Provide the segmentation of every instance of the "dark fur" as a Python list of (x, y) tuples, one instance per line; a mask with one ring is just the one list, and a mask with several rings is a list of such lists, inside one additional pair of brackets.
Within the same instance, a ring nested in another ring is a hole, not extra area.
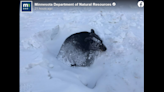
[[(84, 66), (89, 66), (93, 63), (90, 62), (94, 60), (94, 56), (91, 56), (91, 59), (87, 59), (89, 58), (89, 54), (92, 52), (93, 53), (100, 50), (105, 51), (107, 50), (105, 49), (107, 49), (103, 43), (103, 42), (98, 35), (97, 36), (92, 28), (91, 31), (92, 32), (81, 32), (73, 34), (67, 38), (64, 42), (64, 43), (61, 48), (61, 49), (64, 48), (65, 45), (70, 44), (72, 45), (70, 46), (76, 49), (74, 50), (79, 50), (76, 52), (86, 53), (86, 57), (88, 58), (86, 58)], [(71, 66), (82, 66), (84, 65), (79, 65), (75, 63), (77, 62), (73, 60), (73, 64), (72, 62)], [(70, 50), (68, 49), (63, 49), (65, 50)], [(67, 53), (70, 54), (72, 53)], [(69, 51), (65, 51), (67, 52)], [(74, 57), (76, 57), (75, 55)], [(60, 52), (59, 53), (60, 55)]]

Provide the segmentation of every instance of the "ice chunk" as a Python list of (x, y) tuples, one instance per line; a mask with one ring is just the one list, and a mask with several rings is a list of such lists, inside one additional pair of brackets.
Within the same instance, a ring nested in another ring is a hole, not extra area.
[(40, 43), (38, 42), (33, 38), (28, 38), (30, 39), (25, 39), (21, 41), (23, 46), (25, 49), (32, 48), (38, 48), (42, 45), (38, 44)]
[(118, 43), (117, 42), (121, 43), (123, 40), (122, 38), (118, 37), (114, 37), (113, 40), (114, 43)]
[(58, 33), (59, 31), (59, 25), (56, 26), (56, 27), (52, 29), (51, 40), (53, 40)]
[(121, 38), (125, 38), (126, 33), (124, 32), (123, 31), (120, 35)]
[(106, 29), (105, 28), (104, 33), (108, 35), (111, 34), (112, 34), (112, 32)]
[(49, 64), (49, 67), (52, 68), (55, 66), (53, 64)]
[(128, 31), (126, 35), (129, 37), (134, 38), (135, 38), (135, 34), (134, 36), (133, 32), (129, 31), (129, 33)]

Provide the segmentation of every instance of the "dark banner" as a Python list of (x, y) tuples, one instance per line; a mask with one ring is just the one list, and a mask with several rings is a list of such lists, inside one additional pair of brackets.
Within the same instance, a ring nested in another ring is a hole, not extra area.
[(78, 9), (89, 8), (93, 10), (93, 11), (98, 9), (100, 8), (113, 9), (117, 10), (115, 9), (130, 10), (130, 11), (143, 10), (144, 8), (144, 1), (142, 0), (75, 0), (77, 1), (73, 0), (68, 0), (70, 1), (64, 0), (35, 0), (31, 1), (29, 0), (29, 3), (28, 0), (24, 1), (26, 0), (21, 0), (20, 3), (20, 8), (21, 12), (25, 12), (40, 11), (51, 11), (61, 9), (67, 9), (65, 10), (72, 8), (80, 8)]

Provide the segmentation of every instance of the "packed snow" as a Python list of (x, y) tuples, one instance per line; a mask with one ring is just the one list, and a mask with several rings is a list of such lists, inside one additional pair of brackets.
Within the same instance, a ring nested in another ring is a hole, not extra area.
[[(20, 92), (144, 92), (144, 9), (137, 9), (134, 7), (130, 8), (135, 8), (134, 11), (130, 10), (126, 10), (120, 7), (116, 9), (111, 8), (101, 7), (94, 9), (94, 11), (92, 7), (73, 7), (67, 8), (57, 7), (57, 9), (50, 11), (34, 11), (31, 13), (20, 13), (20, 78)], [(96, 34), (98, 34), (103, 41), (104, 45), (107, 47), (107, 51), (98, 56), (94, 62), (90, 67), (71, 67), (63, 62), (56, 59), (56, 57), (65, 39), (72, 34), (77, 32), (86, 31), (90, 32), (91, 29), (94, 29)]]

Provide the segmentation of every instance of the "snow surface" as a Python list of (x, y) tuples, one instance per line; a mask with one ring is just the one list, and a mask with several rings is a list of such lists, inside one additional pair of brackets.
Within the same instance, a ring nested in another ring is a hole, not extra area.
[[(62, 8), (58, 7), (55, 11), (34, 11), (31, 13), (20, 13), (20, 92), (143, 92), (144, 90), (144, 26), (144, 13), (143, 9), (132, 11), (125, 10), (120, 7), (117, 9), (98, 8), (92, 12), (92, 7), (72, 8)], [(71, 67), (56, 59), (56, 55), (57, 55), (64, 40), (70, 35), (77, 32), (84, 31), (89, 31), (93, 28), (97, 34), (102, 38), (104, 44), (107, 48), (107, 51), (99, 56), (94, 62), (92, 66), (88, 67)]]

